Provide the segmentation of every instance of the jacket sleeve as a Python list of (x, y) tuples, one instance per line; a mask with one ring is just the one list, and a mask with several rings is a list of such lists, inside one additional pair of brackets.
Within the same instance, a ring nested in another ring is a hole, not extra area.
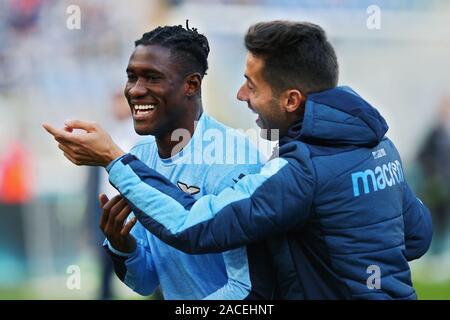
[(314, 170), (306, 147), (299, 145), (292, 151), (297, 157), (275, 158), (267, 163), (258, 174), (247, 175), (231, 187), (227, 188), (217, 195), (207, 195), (197, 200), (181, 191), (168, 180), (130, 154), (121, 157), (108, 167), (110, 182), (125, 197), (143, 226), (163, 241), (185, 252), (192, 253), (221, 252), (232, 249), (279, 234), (304, 223), (309, 215), (315, 183)]
[(407, 183), (405, 187), (403, 199), (403, 203), (404, 213), (403, 211), (406, 254), (407, 261), (410, 261), (419, 258), (426, 253), (430, 245), (432, 237), (432, 226), (430, 213), (426, 206), (422, 202), (414, 193)]
[(141, 295), (146, 296), (152, 294), (159, 284), (159, 281), (152, 256), (145, 233), (145, 229), (137, 223), (132, 230), (132, 234), (136, 239), (137, 245), (136, 250), (132, 253), (123, 253), (113, 248), (110, 243), (106, 239), (103, 245), (105, 250), (110, 256), (113, 262), (115, 272), (119, 279), (131, 289)]

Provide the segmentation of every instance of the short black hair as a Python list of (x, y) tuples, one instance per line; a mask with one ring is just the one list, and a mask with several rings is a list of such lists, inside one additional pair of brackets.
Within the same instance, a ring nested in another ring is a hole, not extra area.
[(199, 34), (196, 28), (189, 28), (187, 20), (186, 23), (186, 29), (180, 25), (176, 26), (161, 26), (149, 32), (143, 34), (141, 38), (135, 41), (135, 46), (142, 45), (158, 45), (169, 49), (172, 57), (176, 63), (180, 65), (185, 73), (191, 73), (198, 72), (202, 77), (205, 75), (208, 68), (207, 58), (210, 50), (208, 40), (203, 34)]
[(264, 67), (263, 76), (273, 89), (276, 95), (287, 89), (297, 89), (306, 94), (336, 87), (338, 80), (338, 62), (334, 49), (327, 39), (325, 32), (320, 26), (306, 22), (278, 21), (263, 22), (252, 25), (245, 36), (245, 45), (248, 51), (254, 55), (264, 59)]

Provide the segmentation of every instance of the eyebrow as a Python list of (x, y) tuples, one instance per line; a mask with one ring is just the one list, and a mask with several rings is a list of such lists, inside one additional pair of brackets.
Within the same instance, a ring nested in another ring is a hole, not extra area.
[(138, 67), (128, 66), (126, 69), (126, 73), (132, 72), (136, 72), (136, 69), (139, 69), (138, 72), (147, 73), (152, 73), (160, 75), (164, 75), (163, 74), (160, 70), (157, 70), (153, 68)]
[(254, 87), (255, 85), (255, 84), (252, 80), (248, 75), (244, 74), (244, 76)]

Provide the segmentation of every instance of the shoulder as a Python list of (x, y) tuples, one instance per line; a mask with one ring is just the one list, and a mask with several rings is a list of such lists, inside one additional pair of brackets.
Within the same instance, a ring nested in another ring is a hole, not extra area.
[(312, 158), (314, 157), (314, 151), (312, 150), (312, 146), (306, 143), (299, 141), (292, 141), (279, 147), (277, 156), (283, 159), (291, 164), (295, 165), (298, 163), (312, 162)]
[[(258, 173), (266, 159), (258, 150), (257, 148), (244, 133), (243, 130), (234, 129), (205, 114), (202, 138), (204, 145), (203, 149), (205, 162), (210, 162), (206, 172), (212, 193), (218, 193), (225, 188), (233, 185), (243, 177), (249, 174)], [(215, 152), (208, 152), (213, 148)]]
[(150, 152), (156, 148), (156, 144), (154, 136), (146, 136), (139, 141), (130, 149), (130, 153), (138, 157), (140, 157), (145, 154), (149, 154)]
[(257, 164), (261, 165), (266, 162), (265, 156), (259, 151), (257, 147), (245, 133), (243, 129), (236, 129), (228, 126), (220, 122), (214, 118), (206, 114), (205, 113), (204, 118), (205, 123), (203, 129), (203, 140), (215, 142), (223, 151), (225, 158), (224, 164), (244, 165), (247, 164)]

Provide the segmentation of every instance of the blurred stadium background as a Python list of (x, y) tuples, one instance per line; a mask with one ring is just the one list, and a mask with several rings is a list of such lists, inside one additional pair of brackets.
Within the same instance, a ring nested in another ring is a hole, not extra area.
[[(0, 299), (96, 299), (101, 297), (103, 261), (101, 255), (101, 237), (98, 227), (98, 214), (92, 207), (93, 192), (92, 183), (98, 177), (91, 169), (71, 165), (57, 149), (55, 142), (42, 130), (41, 123), (46, 122), (61, 126), (66, 119), (75, 118), (97, 121), (118, 135), (129, 132), (129, 139), (135, 139), (131, 123), (127, 119), (119, 125), (111, 106), (124, 103), (121, 93), (126, 79), (125, 68), (135, 40), (145, 32), (159, 25), (185, 24), (186, 19), (209, 39), (211, 48), (209, 60), (210, 69), (204, 81), (204, 106), (209, 113), (231, 126), (245, 129), (254, 127), (254, 118), (235, 97), (243, 78), (245, 55), (243, 36), (249, 25), (257, 21), (278, 19), (305, 20), (317, 23), (324, 27), (336, 49), (341, 68), (340, 84), (350, 85), (380, 109), (390, 125), (389, 135), (401, 151), (410, 182), (433, 210), (436, 233), (431, 249), (423, 259), (412, 263), (414, 281), (420, 299), (450, 299), (450, 247), (449, 243), (450, 185), (450, 2), (442, 0), (349, 1), (331, 0), (191, 0), (135, 0), (131, 1), (109, 0), (0, 0)], [(112, 276), (111, 293), (102, 296), (117, 299), (141, 299)], [(81, 8), (81, 28), (72, 30), (65, 25), (70, 15), (66, 10), (72, 4)], [(371, 4), (381, 8), (381, 29), (369, 29), (366, 23), (371, 14), (366, 11)], [(73, 289), (67, 286), (71, 265), (81, 269), (81, 287)]]

